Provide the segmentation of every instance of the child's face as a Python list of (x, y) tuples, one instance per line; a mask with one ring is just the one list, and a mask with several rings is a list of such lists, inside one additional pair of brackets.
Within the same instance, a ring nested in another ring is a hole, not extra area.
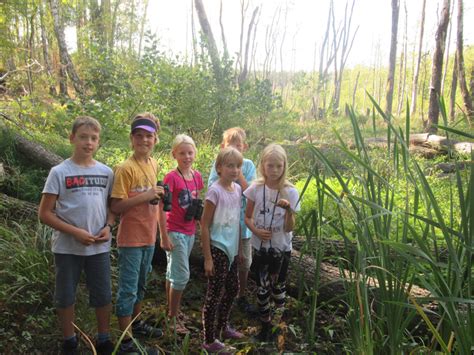
[(265, 160), (263, 165), (265, 178), (272, 182), (274, 182), (278, 181), (284, 172), (285, 167), (284, 166), (284, 162), (282, 159), (275, 157), (271, 156), (266, 159)]
[(85, 125), (78, 127), (77, 132), (70, 134), (70, 142), (74, 147), (74, 154), (79, 157), (85, 158), (92, 157), (97, 150), (99, 146), (100, 138), (100, 134), (98, 130), (92, 127)]
[(196, 152), (194, 148), (191, 144), (186, 143), (182, 143), (177, 146), (177, 147), (173, 152), (173, 156), (176, 160), (179, 168), (183, 170), (191, 168), (196, 156)]
[(237, 180), (240, 174), (241, 166), (240, 162), (234, 161), (228, 161), (223, 164), (216, 167), (217, 172), (219, 176), (219, 178), (225, 182), (229, 183), (233, 181)]
[(130, 137), (132, 145), (132, 149), (133, 149), (135, 153), (141, 156), (145, 156), (150, 155), (154, 147), (157, 142), (157, 136), (155, 133), (149, 132), (141, 128), (137, 128), (131, 133)]
[(242, 153), (247, 149), (247, 145), (240, 139), (235, 139), (230, 142), (227, 142), (224, 146), (224, 148), (229, 146), (234, 148), (240, 152), (241, 153)]

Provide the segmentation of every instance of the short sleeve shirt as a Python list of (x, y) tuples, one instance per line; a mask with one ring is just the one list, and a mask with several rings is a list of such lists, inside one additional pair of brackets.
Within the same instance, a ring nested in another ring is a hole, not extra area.
[[(271, 244), (272, 248), (277, 248), (282, 251), (292, 251), (292, 232), (288, 233), (284, 231), (284, 221), (286, 210), (280, 207), (276, 206), (276, 202), (280, 199), (287, 199), (290, 203), (290, 208), (296, 212), (301, 208), (298, 202), (299, 196), (298, 191), (292, 186), (286, 186), (280, 191), (267, 187), (266, 185), (254, 183), (244, 191), (244, 195), (250, 200), (254, 202), (254, 206), (253, 219), (254, 223), (257, 228), (266, 229), (271, 228), (272, 233)], [(266, 248), (270, 248), (270, 242), (263, 242), (257, 235), (252, 235), (251, 243), (253, 248), (258, 250), (261, 246)]]
[(196, 199), (199, 198), (199, 192), (204, 187), (201, 174), (197, 171), (193, 171), (194, 178), (190, 180), (186, 180), (175, 169), (166, 175), (164, 179), (164, 183), (168, 184), (170, 191), (172, 194), (172, 210), (166, 213), (167, 219), (167, 230), (182, 233), (186, 235), (194, 235), (196, 230), (196, 222), (194, 218), (189, 221), (185, 220), (186, 211), (190, 205), (192, 199)]
[[(117, 245), (120, 247), (137, 247), (154, 245), (156, 240), (158, 217), (158, 205), (153, 205), (146, 201), (131, 208), (121, 214), (117, 237)], [(157, 164), (155, 160), (150, 158), (147, 164), (139, 162), (131, 156), (123, 163), (116, 167), (114, 183), (112, 191), (112, 198), (125, 199), (131, 198), (148, 190), (157, 182)]]
[(228, 191), (224, 188), (217, 181), (208, 188), (206, 199), (215, 205), (215, 209), (212, 223), (210, 227), (210, 234), (211, 244), (225, 252), (229, 260), (229, 265), (231, 265), (234, 259), (238, 254), (239, 241), (241, 198), (241, 186), (232, 182), (233, 191)]
[[(104, 226), (107, 220), (108, 198), (111, 192), (113, 181), (113, 173), (111, 169), (102, 163), (95, 161), (94, 166), (88, 167), (79, 166), (70, 159), (66, 159), (65, 161), (51, 169), (42, 192), (48, 194), (57, 195), (55, 210), (56, 216), (67, 223), (88, 231), (91, 235), (97, 235)], [(71, 235), (56, 230), (53, 234), (52, 243), (52, 252), (60, 254), (69, 254), (85, 256), (98, 254), (110, 251), (110, 241), (94, 244), (87, 246), (82, 244)]]
[[(256, 179), (256, 169), (254, 163), (250, 160), (244, 158), (242, 168), (242, 173), (248, 184), (250, 185), (252, 181)], [(242, 205), (240, 222), (241, 226), (241, 233), (242, 239), (246, 239), (250, 238), (252, 234), (245, 224), (244, 218), (245, 216), (246, 203), (246, 199), (244, 195), (242, 195)], [(219, 177), (215, 168), (215, 162), (214, 162), (211, 170), (208, 182), (208, 186), (211, 186), (214, 182), (218, 180)]]

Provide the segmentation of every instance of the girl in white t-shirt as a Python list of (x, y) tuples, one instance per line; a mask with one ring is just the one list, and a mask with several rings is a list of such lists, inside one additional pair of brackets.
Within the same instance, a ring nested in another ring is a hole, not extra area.
[(204, 339), (203, 348), (209, 353), (216, 353), (223, 350), (225, 346), (218, 338), (240, 339), (244, 336), (229, 325), (229, 315), (235, 298), (239, 292), (238, 269), (239, 255), (241, 255), (240, 218), (241, 198), (242, 194), (240, 185), (235, 182), (239, 176), (243, 160), (242, 154), (233, 147), (226, 147), (219, 152), (215, 164), (219, 179), (210, 186), (206, 195), (203, 214), (201, 221), (201, 235), (205, 274), (208, 278), (207, 290), (203, 310), (203, 317)]
[(257, 296), (260, 318), (263, 327), (257, 337), (261, 341), (268, 341), (272, 339), (272, 333), (270, 297), (272, 297), (277, 308), (283, 308), (285, 304), (286, 291), (285, 284), (292, 247), (292, 232), (295, 222), (295, 212), (299, 210), (299, 198), (297, 189), (286, 179), (287, 167), (287, 156), (285, 151), (280, 145), (270, 144), (262, 151), (259, 167), (259, 179), (246, 189), (244, 194), (247, 199), (247, 205), (245, 217), (245, 223), (252, 232), (252, 244), (254, 256), (254, 264), (257, 274)]

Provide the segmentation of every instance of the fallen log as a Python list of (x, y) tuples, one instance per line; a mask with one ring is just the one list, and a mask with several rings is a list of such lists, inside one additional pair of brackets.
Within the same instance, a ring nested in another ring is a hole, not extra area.
[(20, 200), (2, 193), (0, 195), (0, 219), (7, 221), (13, 221), (20, 222), (25, 220), (34, 221), (38, 221), (38, 206), (35, 204), (26, 201)]

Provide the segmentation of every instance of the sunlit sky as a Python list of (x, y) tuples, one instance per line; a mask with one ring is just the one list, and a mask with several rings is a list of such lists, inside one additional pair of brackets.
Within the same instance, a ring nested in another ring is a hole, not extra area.
[[(284, 14), (287, 8), (286, 31), (283, 47), (283, 69), (288, 70), (312, 70), (314, 66), (314, 53), (319, 59), (319, 52), (327, 22), (329, 0), (250, 0), (244, 26), (246, 32), (254, 8), (260, 5), (262, 9), (257, 29), (257, 48), (256, 62), (262, 65), (265, 54), (265, 34), (279, 5), (282, 10), (277, 42), (282, 42), (285, 21)], [(388, 64), (388, 56), (390, 44), (391, 20), (391, 0), (356, 0), (351, 28), (352, 33), (359, 26), (348, 61), (348, 67), (357, 64), (373, 65), (378, 60), (384, 65)], [(147, 27), (160, 38), (161, 49), (174, 55), (188, 56), (192, 53), (191, 16), (192, 0), (150, 0), (148, 11), (148, 20)], [(408, 18), (408, 53), (415, 52), (418, 45), (422, 0), (401, 0), (398, 36), (398, 54), (402, 49), (405, 33), (405, 3), (407, 8)], [(226, 39), (231, 56), (238, 50), (240, 34), (240, 0), (223, 0), (223, 22)], [(427, 0), (423, 50), (432, 51), (441, 0)], [(222, 49), (222, 42), (219, 21), (220, 0), (202, 0), (218, 46)], [(474, 44), (474, 1), (464, 1), (464, 44)], [(343, 21), (346, 0), (334, 0), (336, 23)], [(455, 51), (456, 21), (454, 16), (454, 26), (451, 31), (450, 54)], [(199, 23), (195, 12), (195, 27), (200, 30)], [(282, 67), (278, 55), (277, 70)]]

